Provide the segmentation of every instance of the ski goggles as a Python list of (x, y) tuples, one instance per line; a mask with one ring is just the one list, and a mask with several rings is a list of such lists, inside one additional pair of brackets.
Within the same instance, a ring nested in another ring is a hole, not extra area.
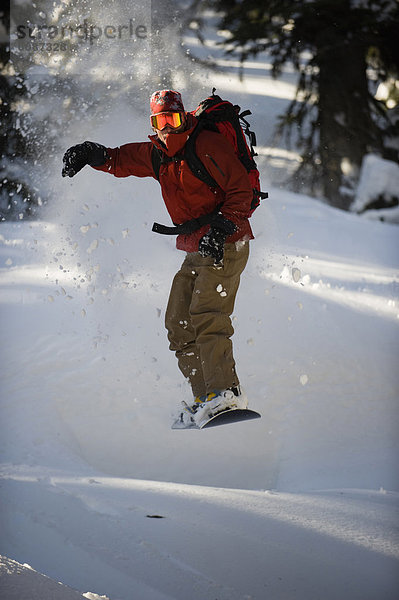
[(173, 129), (179, 128), (182, 124), (182, 112), (163, 112), (151, 116), (150, 118), (152, 127), (158, 130), (162, 130), (169, 125)]

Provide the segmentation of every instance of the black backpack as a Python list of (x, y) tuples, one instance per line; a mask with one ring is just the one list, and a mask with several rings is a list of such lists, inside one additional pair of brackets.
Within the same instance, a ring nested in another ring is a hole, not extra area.
[[(267, 193), (260, 190), (259, 172), (254, 159), (255, 154), (256, 137), (245, 117), (252, 113), (248, 109), (240, 114), (240, 107), (220, 98), (213, 88), (212, 95), (201, 102), (195, 110), (191, 112), (198, 120), (198, 124), (188, 139), (182, 154), (169, 157), (159, 149), (153, 146), (151, 158), (155, 175), (158, 180), (161, 164), (173, 161), (179, 161), (184, 157), (190, 169), (195, 176), (213, 189), (219, 186), (207, 170), (195, 151), (196, 140), (201, 131), (209, 130), (221, 133), (233, 146), (238, 157), (246, 169), (253, 189), (253, 197), (251, 205), (251, 213), (260, 205), (260, 200), (268, 197)], [(167, 227), (154, 222), (153, 231), (166, 234), (190, 233), (206, 224), (210, 223), (215, 214), (220, 210), (220, 205), (212, 213), (173, 227)], [(247, 135), (250, 144), (247, 143), (245, 135)]]

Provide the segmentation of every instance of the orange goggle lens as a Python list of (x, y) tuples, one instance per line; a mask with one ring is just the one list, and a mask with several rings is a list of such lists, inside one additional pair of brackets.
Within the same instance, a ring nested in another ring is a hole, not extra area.
[(179, 127), (182, 123), (182, 118), (180, 112), (169, 112), (167, 113), (161, 113), (151, 116), (151, 123), (152, 127), (158, 130), (162, 130), (168, 125), (174, 129)]

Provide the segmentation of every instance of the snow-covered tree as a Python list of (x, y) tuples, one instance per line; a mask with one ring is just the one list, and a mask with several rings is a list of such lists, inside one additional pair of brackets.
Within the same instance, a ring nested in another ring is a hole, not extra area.
[(29, 154), (29, 148), (27, 142), (19, 126), (20, 117), (17, 107), (26, 94), (26, 90), (23, 77), (15, 72), (10, 62), (9, 28), (10, 20), (10, 8), (7, 4), (0, 13), (0, 26), (1, 30), (0, 41), (0, 221), (11, 218), (23, 218), (34, 214), (35, 208), (41, 201), (36, 191), (24, 175), (26, 168), (26, 158)]
[[(205, 18), (205, 9), (215, 11), (219, 16), (217, 27), (224, 31), (222, 43), (227, 53), (239, 55), (242, 61), (265, 50), (270, 54), (273, 64), (273, 73), (277, 78), (287, 61), (294, 65), (299, 74), (296, 98), (281, 117), (279, 131), (294, 135), (302, 154), (302, 162), (295, 178), (297, 188), (305, 182), (313, 188), (322, 180), (321, 191), (331, 204), (347, 209), (352, 199), (347, 187), (357, 178), (363, 156), (372, 151), (392, 160), (398, 160), (398, 151), (387, 138), (396, 135), (393, 114), (397, 106), (399, 63), (399, 3), (395, 0), (197, 0), (193, 3), (191, 24), (200, 31)], [(385, 96), (377, 93), (380, 83), (388, 87)]]

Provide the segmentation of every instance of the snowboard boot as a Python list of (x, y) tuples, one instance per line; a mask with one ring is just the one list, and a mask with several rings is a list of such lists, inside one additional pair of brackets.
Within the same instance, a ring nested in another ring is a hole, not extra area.
[(196, 398), (195, 403), (193, 408), (196, 407), (192, 414), (192, 418), (197, 425), (223, 411), (230, 409), (246, 409), (248, 405), (248, 400), (246, 396), (242, 391), (239, 385), (238, 386), (219, 391), (210, 392), (206, 397)]

